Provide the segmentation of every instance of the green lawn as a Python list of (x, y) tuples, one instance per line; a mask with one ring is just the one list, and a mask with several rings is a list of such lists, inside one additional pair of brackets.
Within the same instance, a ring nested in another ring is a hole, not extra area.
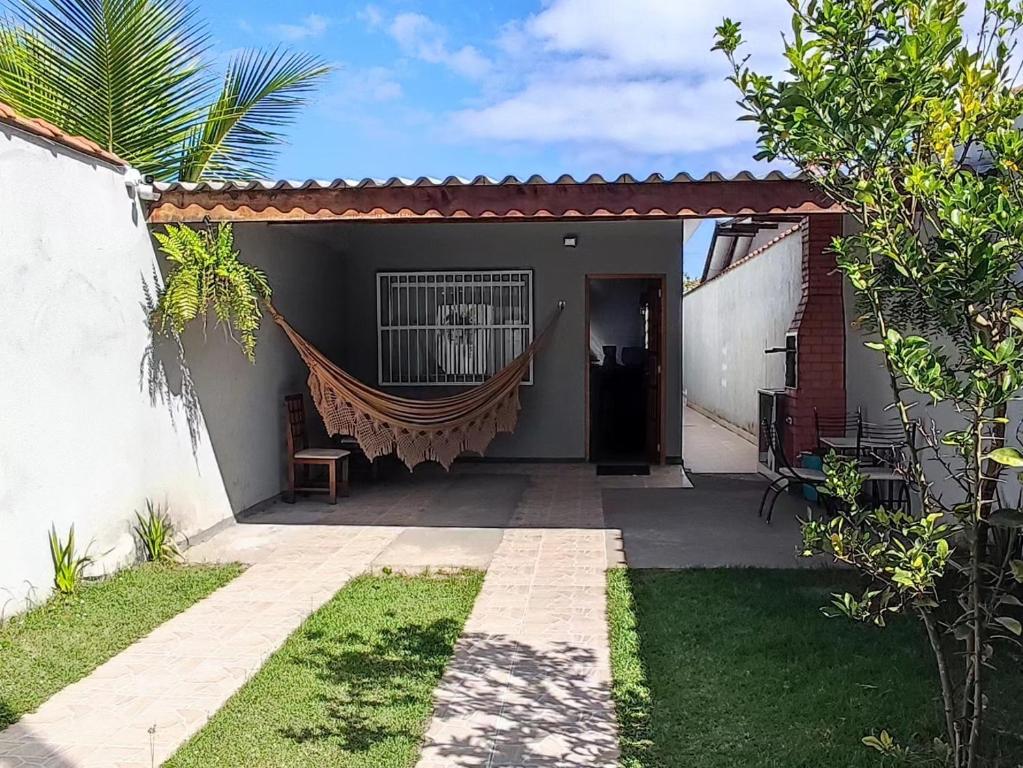
[[(860, 744), (861, 737), (883, 727), (905, 743), (936, 736), (939, 726), (933, 663), (922, 633), (911, 619), (882, 630), (823, 616), (818, 609), (829, 602), (829, 595), (850, 585), (851, 575), (830, 571), (712, 570), (675, 571), (612, 571), (609, 575), (609, 609), (615, 696), (621, 726), (622, 768), (804, 768), (881, 766), (880, 756)], [(1023, 709), (1017, 697), (1013, 717), (1018, 731)]]
[(73, 598), (56, 597), (29, 612), (14, 617), (0, 626), (0, 729), (15, 722), (20, 716), (35, 709), (53, 694), (84, 676), (153, 629), (233, 579), (242, 569), (238, 566), (165, 566), (149, 564), (121, 571), (107, 580), (86, 584)]
[(482, 573), (467, 572), (445, 577), (364, 576), (352, 581), (300, 627), (257, 673), (197, 735), (164, 764), (168, 768), (268, 768), (310, 766), (340, 768), (399, 768), (416, 764), (422, 735), (432, 711), (432, 696), (481, 585)]

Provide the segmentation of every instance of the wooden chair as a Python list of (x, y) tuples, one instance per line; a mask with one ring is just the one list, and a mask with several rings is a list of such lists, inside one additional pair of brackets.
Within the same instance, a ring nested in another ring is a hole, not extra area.
[[(296, 492), (327, 492), (329, 503), (336, 504), (339, 479), (341, 488), (341, 495), (347, 496), (349, 491), (349, 451), (341, 449), (327, 448), (309, 448), (307, 444), (304, 399), (303, 394), (294, 394), (284, 397), (287, 422), (288, 477), (288, 489), (284, 500), (288, 503), (294, 503)], [(309, 484), (309, 473), (307, 469), (311, 466), (326, 466), (328, 471), (328, 481), (326, 486), (313, 486)], [(304, 475), (305, 486), (296, 487), (296, 475), (299, 467), (305, 468)]]

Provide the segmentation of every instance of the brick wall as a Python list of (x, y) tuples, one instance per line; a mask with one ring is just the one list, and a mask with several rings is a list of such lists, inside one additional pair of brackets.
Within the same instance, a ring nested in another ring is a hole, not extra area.
[(803, 293), (790, 330), (797, 334), (797, 387), (786, 389), (788, 422), (783, 442), (790, 459), (800, 452), (816, 447), (813, 413), (815, 406), (821, 414), (840, 415), (846, 411), (845, 373), (845, 331), (842, 274), (838, 272), (834, 256), (830, 251), (831, 239), (842, 234), (842, 219), (840, 215), (823, 214), (810, 216), (803, 220)]

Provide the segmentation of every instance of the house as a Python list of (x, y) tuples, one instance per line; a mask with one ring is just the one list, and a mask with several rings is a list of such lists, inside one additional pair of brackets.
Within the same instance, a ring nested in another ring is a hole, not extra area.
[[(0, 277), (7, 297), (0, 307), (0, 401), (5, 417), (0, 452), (0, 616), (45, 596), (52, 576), (46, 535), (52, 527), (64, 535), (72, 523), (103, 571), (132, 560), (136, 549), (129, 522), (148, 499), (170, 510), (182, 534), (195, 536), (279, 494), (284, 482), (282, 397), (304, 389), (308, 371), (284, 335), (269, 319), (263, 325), (254, 366), (218, 328), (190, 327), (180, 344), (151, 335), (147, 319), (164, 266), (155, 250), (150, 228), (167, 223), (233, 222), (242, 257), (268, 271), (277, 308), (330, 358), (375, 388), (423, 399), (471, 386), (490, 375), (536, 333), (558, 301), (566, 305), (522, 392), (518, 429), (493, 440), (487, 458), (540, 461), (620, 460), (683, 463), (683, 321), (681, 259), (687, 219), (734, 215), (804, 219), (811, 243), (802, 254), (815, 281), (828, 273), (818, 223), (834, 221), (834, 206), (802, 180), (778, 174), (703, 177), (470, 179), (192, 184), (162, 185), (154, 202), (151, 188), (119, 158), (86, 140), (0, 105)], [(808, 300), (807, 328), (817, 311)]]

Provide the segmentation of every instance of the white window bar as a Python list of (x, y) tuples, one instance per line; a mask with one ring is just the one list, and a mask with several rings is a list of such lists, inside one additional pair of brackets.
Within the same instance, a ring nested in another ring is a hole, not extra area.
[[(378, 382), (386, 386), (443, 386), (480, 384), (522, 353), (533, 337), (533, 274), (531, 270), (381, 272), (377, 275)], [(533, 384), (532, 363), (524, 383)]]

